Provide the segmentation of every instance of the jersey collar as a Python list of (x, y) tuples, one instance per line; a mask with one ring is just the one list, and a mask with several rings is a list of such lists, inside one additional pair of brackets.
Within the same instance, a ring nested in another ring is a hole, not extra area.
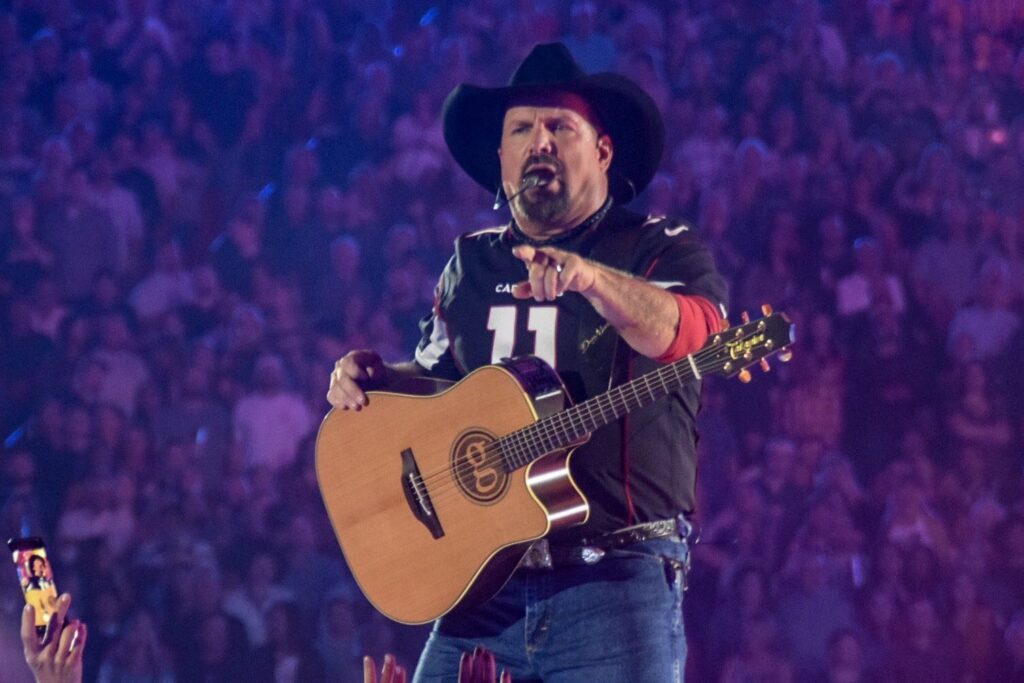
[(514, 218), (510, 220), (508, 233), (513, 244), (526, 244), (532, 246), (551, 246), (570, 241), (581, 235), (600, 223), (612, 206), (612, 198), (610, 194), (598, 210), (579, 224), (571, 229), (547, 239), (535, 239), (525, 234), (518, 225)]

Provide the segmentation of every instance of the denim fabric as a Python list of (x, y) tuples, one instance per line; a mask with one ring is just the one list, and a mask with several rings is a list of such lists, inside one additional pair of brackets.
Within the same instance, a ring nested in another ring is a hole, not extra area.
[(519, 570), (496, 596), (479, 607), (450, 614), (436, 622), (417, 667), (413, 683), (456, 682), (460, 655), (480, 644), (493, 652), (501, 668), (508, 669), (516, 683), (539, 680), (548, 683), (666, 683), (682, 681), (686, 650), (682, 613), (682, 602), (688, 547), (681, 539), (656, 539), (610, 551), (596, 565), (564, 567), (551, 570)]

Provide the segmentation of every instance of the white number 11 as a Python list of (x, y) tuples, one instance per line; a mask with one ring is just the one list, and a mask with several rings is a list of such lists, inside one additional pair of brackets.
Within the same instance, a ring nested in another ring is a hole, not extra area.
[[(556, 364), (556, 330), (558, 309), (552, 306), (530, 307), (526, 329), (534, 333), (534, 349), (533, 354), (541, 358), (554, 368)], [(491, 358), (491, 363), (498, 363), (502, 358), (511, 357), (515, 343), (517, 306), (491, 306), (486, 329), (494, 333)]]

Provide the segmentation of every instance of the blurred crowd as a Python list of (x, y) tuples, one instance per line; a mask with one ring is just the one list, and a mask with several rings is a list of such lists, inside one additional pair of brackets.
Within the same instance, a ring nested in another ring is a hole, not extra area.
[[(332, 363), (351, 348), (376, 348), (389, 360), (409, 358), (455, 235), (508, 219), (448, 157), (438, 120), (444, 97), (458, 82), (501, 85), (534, 43), (563, 39), (587, 71), (615, 70), (638, 81), (660, 104), (669, 132), (662, 169), (635, 207), (688, 219), (707, 241), (730, 285), (733, 312), (770, 303), (797, 323), (796, 358), (747, 384), (713, 378), (705, 384), (695, 558), (686, 601), (690, 678), (699, 681), (1024, 681), (1024, 478), (1022, 469), (1024, 306), (1024, 5), (1004, 0), (588, 0), (381, 1), (319, 0), (11, 0), (0, 4), (0, 528), (8, 536), (36, 534), (47, 538), (60, 591), (70, 591), (90, 629), (86, 681), (354, 681), (363, 653), (395, 652), (412, 663), (426, 632), (390, 624), (367, 605), (349, 578), (317, 491), (312, 452)], [(12, 569), (0, 606), (0, 649), (15, 641), (21, 600)]]

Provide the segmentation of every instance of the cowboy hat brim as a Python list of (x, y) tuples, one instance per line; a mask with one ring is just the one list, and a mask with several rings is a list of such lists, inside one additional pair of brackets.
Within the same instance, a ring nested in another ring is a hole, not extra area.
[(664, 142), (664, 126), (657, 105), (642, 89), (629, 79), (614, 73), (599, 73), (561, 81), (515, 84), (491, 89), (466, 84), (456, 87), (446, 100), (443, 111), (444, 138), (455, 160), (476, 182), (492, 193), (501, 189), (500, 161), (498, 156), (505, 113), (511, 101), (531, 94), (555, 91), (575, 93), (584, 98), (596, 111), (607, 134), (611, 137), (614, 151), (609, 173), (610, 192), (616, 203), (627, 204), (650, 183), (660, 163)]

